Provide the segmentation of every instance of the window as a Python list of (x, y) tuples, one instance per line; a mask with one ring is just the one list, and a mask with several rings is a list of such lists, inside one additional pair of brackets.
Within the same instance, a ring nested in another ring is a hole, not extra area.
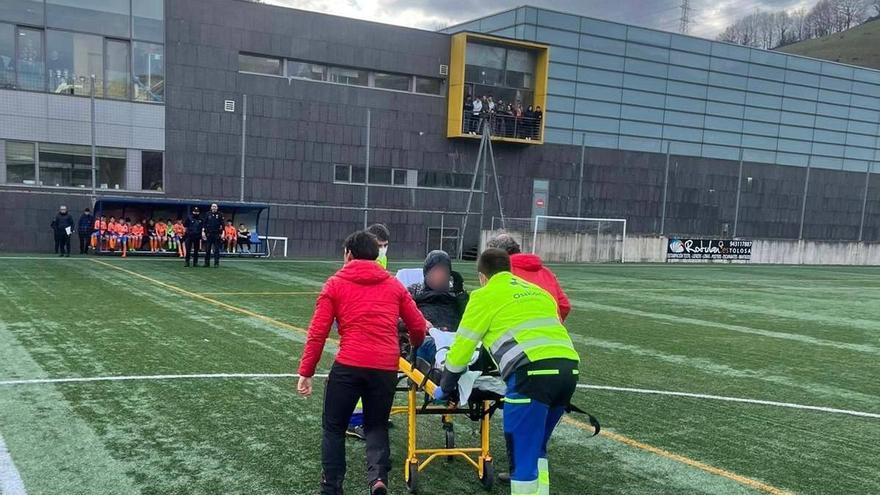
[(415, 92), (424, 94), (441, 95), (442, 93), (442, 82), (440, 79), (420, 77), (416, 75), (415, 82)]
[(407, 185), (407, 177), (408, 171), (405, 169), (392, 169), (392, 185)]
[(418, 187), (426, 187), (450, 189), (470, 189), (473, 178), (470, 174), (453, 173), (436, 171), (420, 171), (418, 178)]
[(326, 69), (323, 65), (314, 64), (306, 62), (301, 62), (289, 60), (287, 63), (288, 76), (292, 77), (310, 79), (320, 81), (324, 80)]
[(12, 184), (35, 184), (35, 148), (33, 143), (29, 143), (10, 141), (6, 141), (5, 145), (6, 165), (6, 182)]
[(164, 42), (164, 21), (163, 0), (132, 0), (132, 7), (133, 38), (150, 41), (160, 42)]
[[(119, 37), (130, 37), (130, 0), (47, 0), (47, 7), (46, 18), (48, 26)], [(134, 3), (144, 2), (144, 0), (138, 0)]]
[(366, 182), (366, 172), (364, 167), (353, 166), (351, 169), (351, 178), (350, 182), (355, 183), (362, 184)]
[(511, 49), (507, 50), (506, 73), (506, 86), (516, 88), (533, 88), (533, 75), (535, 64), (535, 57), (533, 53), (527, 51)]
[(22, 89), (43, 91), (45, 89), (44, 72), (43, 43), (43, 31), (34, 29), (18, 27), (16, 63), (18, 70), (18, 87)]
[(105, 82), (105, 94), (108, 98), (123, 99), (129, 99), (129, 76), (130, 72), (129, 65), (130, 56), (129, 43), (125, 41), (113, 40), (108, 39), (106, 42), (106, 58), (104, 82)]
[(371, 168), (370, 171), (369, 184), (385, 185), (392, 185), (392, 169), (388, 168)]
[(281, 59), (277, 58), (259, 56), (243, 54), (239, 54), (239, 70), (241, 71), (272, 75), (282, 75), (283, 68)]
[(334, 181), (339, 182), (350, 182), (351, 178), (351, 167), (347, 165), (336, 165), (334, 173)]
[(410, 91), (411, 76), (397, 74), (375, 73), (374, 76), (374, 87), (378, 88), (398, 90), (401, 91)]
[(42, 0), (0, 0), (0, 19), (11, 22), (34, 25), (43, 25), (44, 19), (44, 6)]
[[(39, 158), (40, 185), (63, 187), (91, 187), (91, 150), (89, 146), (82, 146), (51, 144), (41, 144)], [(99, 188), (120, 189), (125, 189), (125, 176), (126, 150), (111, 148), (96, 148), (96, 175)]]
[(50, 30), (46, 32), (48, 80), (50, 92), (62, 94), (81, 95), (90, 95), (92, 88), (91, 75), (96, 77), (95, 95), (100, 97), (103, 93), (103, 39), (98, 36)]
[(368, 72), (356, 69), (337, 67), (330, 67), (328, 71), (328, 81), (343, 84), (362, 86), (368, 86)]
[(162, 191), (164, 187), (163, 180), (163, 153), (158, 151), (141, 151), (141, 158), (142, 175), (141, 188), (145, 190)]
[(11, 88), (15, 86), (15, 66), (14, 62), (15, 50), (15, 26), (8, 24), (0, 24), (0, 88)]
[(504, 79), (505, 57), (505, 48), (475, 43), (468, 43), (466, 50), (466, 68), (465, 81), (470, 82), (494, 86), (501, 85)]
[(139, 101), (164, 102), (164, 49), (163, 45), (135, 41), (132, 45), (133, 53), (133, 71), (134, 99)]

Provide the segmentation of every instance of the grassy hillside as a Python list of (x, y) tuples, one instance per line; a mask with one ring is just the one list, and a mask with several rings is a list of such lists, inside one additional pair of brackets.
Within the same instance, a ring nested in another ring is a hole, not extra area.
[(809, 40), (779, 48), (779, 51), (833, 61), (872, 68), (880, 70), (880, 20), (875, 20), (846, 31), (820, 38)]

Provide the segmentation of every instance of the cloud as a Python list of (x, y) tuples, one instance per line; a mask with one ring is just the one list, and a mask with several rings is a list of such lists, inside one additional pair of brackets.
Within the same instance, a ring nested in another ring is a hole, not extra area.
[[(527, 0), (304, 0), (264, 0), (266, 3), (409, 27), (434, 30), (464, 22), (522, 5)], [(678, 31), (682, 0), (541, 0), (539, 7), (669, 31)], [(809, 8), (817, 0), (691, 0), (690, 33), (697, 36), (713, 38), (737, 18), (759, 10), (771, 11), (796, 9), (802, 7)]]

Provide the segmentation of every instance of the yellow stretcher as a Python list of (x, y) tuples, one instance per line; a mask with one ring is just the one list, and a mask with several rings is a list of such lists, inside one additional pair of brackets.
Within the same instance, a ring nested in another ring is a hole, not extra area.
[[(393, 406), (392, 415), (407, 414), (407, 433), (408, 437), (406, 462), (404, 466), (404, 474), (406, 485), (410, 493), (419, 493), (419, 473), (437, 458), (445, 458), (451, 460), (456, 457), (463, 458), (474, 468), (483, 487), (487, 490), (491, 490), (495, 479), (492, 456), (489, 451), (491, 401), (481, 401), (475, 409), (466, 409), (456, 406), (417, 406), (420, 389), (432, 397), (437, 385), (426, 378), (424, 374), (402, 357), (399, 362), (399, 371), (408, 377), (407, 406)], [(416, 417), (423, 414), (440, 415), (443, 419), (443, 425), (450, 425), (446, 432), (446, 448), (422, 449), (417, 448), (417, 436)], [(459, 448), (454, 445), (454, 435), (451, 430), (451, 416), (456, 414), (469, 414), (473, 418), (479, 418), (480, 426), (480, 446), (472, 448)]]

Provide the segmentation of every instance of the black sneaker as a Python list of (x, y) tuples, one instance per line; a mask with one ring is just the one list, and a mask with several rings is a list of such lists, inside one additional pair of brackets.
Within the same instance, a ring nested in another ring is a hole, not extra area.
[(353, 438), (360, 440), (365, 441), (365, 434), (363, 426), (359, 425), (360, 426), (350, 426), (346, 431), (346, 435)]
[(385, 482), (381, 480), (377, 480), (370, 486), (370, 491), (371, 495), (387, 495), (388, 491)]

